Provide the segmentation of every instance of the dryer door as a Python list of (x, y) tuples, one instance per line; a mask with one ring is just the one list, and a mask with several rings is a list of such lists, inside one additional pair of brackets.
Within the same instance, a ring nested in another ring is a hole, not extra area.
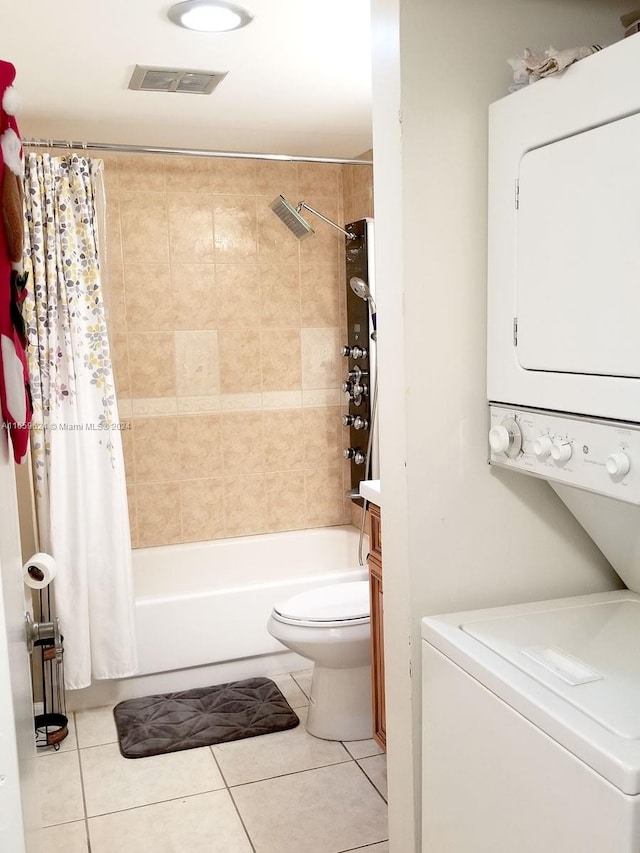
[(526, 152), (521, 160), (519, 174), (519, 206), (517, 218), (517, 360), (525, 370), (619, 377), (640, 377), (640, 115), (633, 115)]

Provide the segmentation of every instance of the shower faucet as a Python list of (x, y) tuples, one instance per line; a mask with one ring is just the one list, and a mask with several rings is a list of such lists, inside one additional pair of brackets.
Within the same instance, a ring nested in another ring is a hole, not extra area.
[(356, 364), (353, 369), (348, 373), (348, 379), (353, 381), (358, 384), (363, 376), (368, 376), (368, 372), (363, 370)]
[(365, 430), (369, 428), (369, 423), (368, 419), (363, 417), (359, 415), (356, 416), (348, 414), (343, 416), (343, 426), (353, 426), (354, 429), (359, 430), (365, 429)]
[(354, 399), (360, 397), (366, 396), (368, 392), (368, 386), (365, 384), (360, 384), (356, 382), (348, 381), (342, 382), (342, 391), (349, 394)]
[(366, 454), (359, 448), (350, 447), (344, 449), (343, 454), (344, 459), (352, 459), (356, 465), (363, 465), (366, 459)]
[(349, 347), (351, 346), (343, 346), (341, 349), (341, 355), (344, 357), (350, 357), (354, 359), (366, 359), (368, 354), (368, 350), (366, 348), (357, 346)]

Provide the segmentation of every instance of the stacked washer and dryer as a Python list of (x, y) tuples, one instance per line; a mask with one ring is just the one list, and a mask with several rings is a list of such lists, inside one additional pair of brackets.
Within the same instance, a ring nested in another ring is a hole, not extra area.
[(546, 479), (607, 557), (628, 589), (618, 591), (423, 619), (423, 851), (433, 853), (631, 853), (640, 851), (640, 110), (640, 38), (635, 35), (571, 67), (562, 78), (539, 82), (490, 106), (488, 354), (489, 443), (491, 464)]

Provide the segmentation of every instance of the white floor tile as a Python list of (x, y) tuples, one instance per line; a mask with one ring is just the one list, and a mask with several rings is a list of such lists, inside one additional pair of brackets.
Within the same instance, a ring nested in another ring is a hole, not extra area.
[(88, 819), (92, 853), (252, 853), (251, 847), (228, 792), (224, 790), (185, 798)]
[(389, 853), (389, 841), (385, 841), (380, 843), (364, 846), (366, 847), (360, 847), (346, 851), (342, 851), (342, 853)]
[(42, 833), (41, 842), (42, 850), (48, 853), (87, 853), (88, 849), (87, 834), (86, 826), (84, 820), (76, 822), (54, 826), (43, 829)]
[(308, 705), (308, 696), (302, 691), (298, 685), (290, 675), (276, 676), (271, 679), (276, 684), (291, 707), (295, 709)]
[(384, 754), (382, 750), (374, 739), (368, 739), (366, 740), (342, 742), (353, 758), (358, 759), (376, 755)]
[(43, 755), (36, 763), (40, 793), (42, 820), (43, 827), (84, 819), (84, 813), (78, 756), (77, 750)]
[(118, 738), (114, 719), (112, 706), (104, 706), (75, 713), (78, 744), (80, 748), (95, 746), (117, 742)]
[(387, 840), (386, 805), (354, 763), (350, 762), (253, 783), (234, 788), (232, 794), (257, 853), (334, 853)]
[(378, 755), (358, 760), (358, 763), (383, 797), (387, 800), (387, 772), (386, 755)]
[(109, 744), (80, 750), (87, 812), (89, 817), (220, 789), (224, 787), (224, 782), (216, 765), (210, 749), (206, 747), (139, 759), (126, 759), (121, 756), (117, 744)]
[(310, 669), (291, 673), (291, 675), (303, 692), (309, 697), (311, 692), (311, 686), (313, 670), (312, 668)]
[(233, 742), (215, 745), (212, 749), (228, 786), (232, 786), (351, 760), (350, 756), (340, 742), (323, 740), (310, 736), (305, 728), (307, 708), (298, 708), (296, 712), (300, 718), (300, 725), (294, 729)]

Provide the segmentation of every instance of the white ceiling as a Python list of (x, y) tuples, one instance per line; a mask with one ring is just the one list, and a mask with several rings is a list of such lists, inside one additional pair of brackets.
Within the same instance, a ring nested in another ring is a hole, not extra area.
[[(255, 18), (245, 29), (221, 34), (196, 33), (176, 27), (165, 16), (171, 3), (164, 0), (15, 0), (2, 10), (0, 33), (0, 57), (13, 63), (17, 70), (16, 86), (22, 100), (19, 124), (23, 137), (213, 149), (230, 151), (352, 158), (371, 148), (371, 104), (369, 0), (241, 0)], [(230, 72), (211, 95), (129, 91), (127, 86), (135, 64)]]

